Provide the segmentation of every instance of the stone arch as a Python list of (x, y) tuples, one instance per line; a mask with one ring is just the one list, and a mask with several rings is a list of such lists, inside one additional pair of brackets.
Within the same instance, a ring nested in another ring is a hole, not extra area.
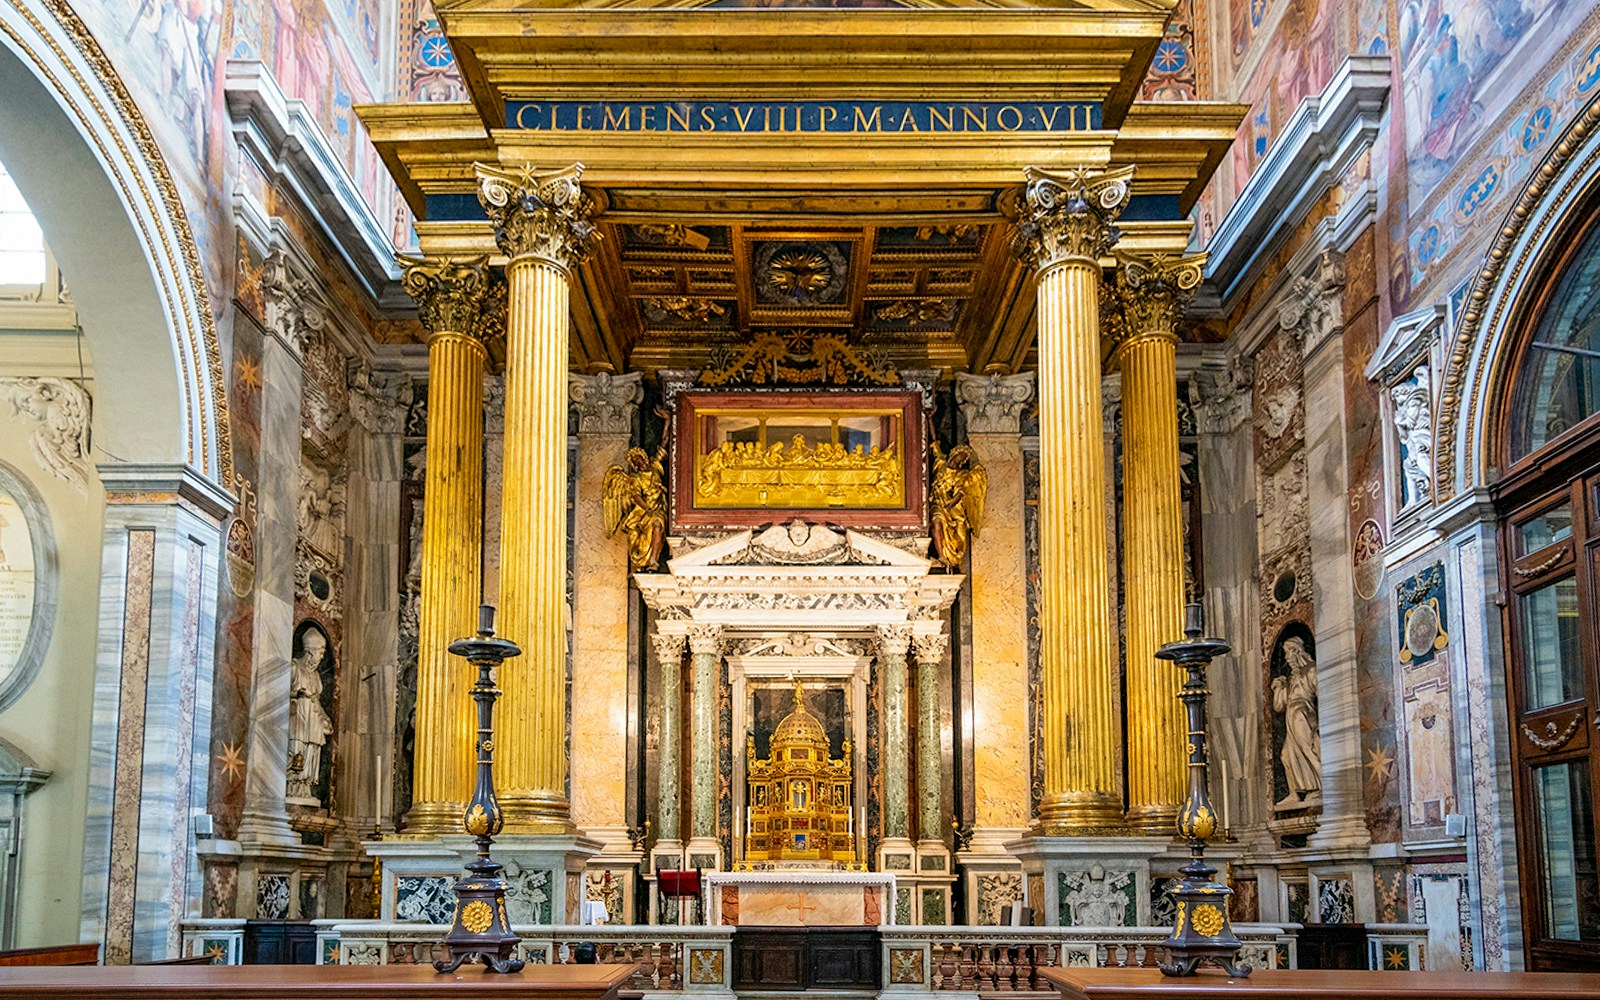
[(1434, 500), (1439, 503), (1488, 484), (1494, 457), (1494, 430), (1489, 421), (1489, 406), (1500, 397), (1501, 384), (1509, 370), (1525, 303), (1545, 278), (1543, 263), (1559, 246), (1579, 214), (1592, 204), (1591, 195), (1600, 189), (1600, 94), (1598, 90), (1551, 148), (1543, 163), (1534, 171), (1507, 214), (1472, 285), (1461, 320), (1448, 344), (1435, 438)]
[(138, 465), (189, 465), (217, 485), (231, 489), (233, 474), (222, 355), (196, 243), (179, 193), (146, 121), (110, 61), (66, 0), (15, 0), (0, 14), (0, 152), (71, 285), (80, 319), (100, 370), (96, 394), (102, 418), (96, 421), (103, 450), (117, 460)]

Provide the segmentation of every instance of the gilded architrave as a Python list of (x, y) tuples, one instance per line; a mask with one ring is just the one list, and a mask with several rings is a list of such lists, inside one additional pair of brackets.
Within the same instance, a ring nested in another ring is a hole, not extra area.
[(494, 226), (496, 243), (511, 261), (527, 258), (541, 259), (567, 271), (592, 255), (599, 233), (589, 220), (595, 206), (585, 195), (579, 182), (584, 168), (580, 162), (558, 170), (540, 173), (530, 169), (508, 170), (478, 163), (479, 200)]
[(1074, 260), (1097, 264), (1119, 237), (1115, 224), (1126, 206), (1134, 173), (1132, 165), (1109, 171), (1077, 168), (1059, 172), (1033, 166), (1025, 168), (1026, 179), (1011, 244), (1014, 254), (1041, 273), (1059, 264)]
[(840, 336), (830, 334), (814, 335), (798, 330), (787, 338), (774, 333), (757, 335), (751, 344), (717, 367), (703, 371), (697, 380), (700, 385), (718, 387), (741, 385), (853, 385), (898, 386), (901, 382), (899, 373), (880, 361), (866, 358)]

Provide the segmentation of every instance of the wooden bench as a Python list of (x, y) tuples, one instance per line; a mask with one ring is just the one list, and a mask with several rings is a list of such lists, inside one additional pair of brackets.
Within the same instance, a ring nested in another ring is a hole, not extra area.
[(1600, 975), (1571, 973), (1421, 972), (1347, 970), (1260, 970), (1241, 980), (1210, 969), (1191, 977), (1167, 977), (1155, 969), (1096, 969), (1046, 969), (1042, 974), (1058, 987), (1062, 1000), (1357, 1000), (1363, 998), (1390, 1000), (1401, 997), (1434, 998), (1438, 1000), (1600, 1000)]
[(72, 966), (97, 965), (99, 956), (99, 946), (96, 942), (0, 951), (0, 966)]

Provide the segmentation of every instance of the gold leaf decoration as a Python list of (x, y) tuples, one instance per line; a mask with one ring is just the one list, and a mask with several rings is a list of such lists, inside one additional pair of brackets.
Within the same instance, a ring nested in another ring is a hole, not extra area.
[(460, 923), (471, 932), (480, 934), (486, 931), (494, 921), (494, 912), (489, 904), (481, 900), (475, 900), (466, 904), (462, 909), (460, 915)]

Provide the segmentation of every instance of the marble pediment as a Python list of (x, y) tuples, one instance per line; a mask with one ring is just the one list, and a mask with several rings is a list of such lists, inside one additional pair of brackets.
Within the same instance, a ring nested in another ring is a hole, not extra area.
[(749, 529), (694, 545), (692, 540), (675, 539), (666, 573), (634, 575), (648, 605), (663, 618), (767, 626), (788, 622), (805, 628), (817, 625), (819, 612), (840, 625), (865, 625), (933, 619), (951, 605), (964, 577), (935, 571), (935, 563), (924, 555), (928, 540), (919, 538), (904, 547), (864, 533), (797, 521), (758, 529)]

